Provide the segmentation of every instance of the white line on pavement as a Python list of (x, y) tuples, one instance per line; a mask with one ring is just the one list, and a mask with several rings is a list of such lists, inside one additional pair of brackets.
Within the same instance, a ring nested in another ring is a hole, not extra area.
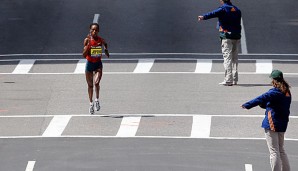
[(25, 60), (20, 60), (19, 64), (16, 67), (12, 73), (17, 74), (27, 74), (30, 70), (34, 64), (35, 62), (35, 60), (31, 59), (23, 59)]
[(136, 133), (139, 126), (139, 125), (141, 118), (142, 117), (123, 117), (120, 127), (116, 136), (117, 137), (134, 137)]
[[(168, 61), (168, 60), (172, 61), (174, 60), (179, 61), (183, 60), (183, 61), (187, 60), (191, 61), (202, 60), (223, 61), (223, 59), (221, 58), (211, 58), (213, 59), (202, 58), (198, 59), (194, 58), (174, 58), (168, 57), (162, 58), (156, 57), (158, 58), (149, 58), (155, 60), (159, 60)], [(77, 61), (80, 59), (72, 58), (56, 58), (58, 59), (52, 58), (47, 58), (45, 59), (39, 58), (37, 59), (27, 59), (25, 60), (29, 60), (48, 61)], [(103, 58), (102, 61), (135, 61), (141, 59), (149, 59), (147, 58), (109, 58)], [(298, 59), (268, 59), (266, 60), (271, 60), (275, 62), (298, 62)], [(22, 59), (0, 59), (0, 62), (17, 61), (24, 60)], [(241, 62), (242, 61), (256, 61), (256, 59), (239, 59), (240, 64)], [(85, 60), (87, 59), (82, 59)], [(1, 54), (0, 56), (1, 58)], [(298, 57), (298, 54), (297, 55)]]
[(272, 72), (273, 65), (272, 64), (272, 60), (256, 60), (256, 73), (258, 73), (267, 74)]
[(100, 15), (101, 14), (95, 14), (94, 16), (93, 23), (98, 23)]
[[(138, 63), (133, 72), (103, 72), (106, 74), (127, 74), (142, 73), (149, 74), (147, 73), (154, 74), (222, 74), (225, 72), (211, 72), (213, 64), (213, 61), (217, 61), (220, 59), (197, 59), (195, 71), (191, 72), (150, 72), (151, 69), (156, 59), (161, 60), (186, 60), (186, 59), (180, 58), (176, 59), (170, 58), (163, 59), (155, 58), (153, 59), (139, 59)], [(19, 74), (43, 75), (53, 75), (57, 74), (58, 75), (63, 74), (67, 75), (74, 74), (83, 74), (85, 71), (85, 63), (86, 59), (64, 59), (67, 60), (78, 61), (77, 65), (74, 72), (61, 73), (41, 73), (43, 72), (37, 73), (28, 73), (33, 66), (36, 60), (41, 60), (41, 61), (45, 60), (49, 61), (50, 60), (65, 60), (63, 59), (26, 59), (24, 60), (0, 60), (0, 62), (5, 61), (20, 61), (19, 63), (13, 72), (5, 73), (0, 73), (0, 75)], [(273, 62), (283, 61), (292, 62), (297, 62), (297, 60), (281, 60), (258, 59), (250, 61), (255, 61), (256, 71), (254, 72), (239, 72), (239, 74), (268, 74), (272, 72), (273, 66)], [(298, 73), (283, 73), (286, 75), (298, 75)], [(137, 60), (135, 59), (115, 59), (118, 60)], [(246, 61), (249, 59), (242, 59), (242, 61)], [(194, 59), (187, 59), (190, 60), (195, 61)]]
[[(260, 138), (242, 137), (208, 137), (210, 138), (205, 138), (203, 139), (220, 140), (262, 140), (262, 141), (266, 139), (264, 138)], [(61, 135), (63, 136), (59, 136), (59, 138), (118, 138), (120, 137), (114, 136), (110, 136), (92, 135)], [(129, 138), (148, 138), (165, 139), (197, 139), (192, 137), (182, 136), (134, 136)], [(31, 139), (38, 138), (42, 138), (42, 136), (0, 136), (0, 139), (16, 139), (33, 138)], [(298, 142), (298, 139), (290, 138), (285, 138), (286, 141), (293, 141)], [(200, 139), (201, 138), (196, 138), (198, 139)]]
[[(216, 72), (204, 73), (186, 72), (150, 72), (146, 73), (138, 73), (141, 74), (204, 74), (215, 75), (224, 74), (224, 72)], [(65, 72), (63, 73), (25, 73), (28, 75), (69, 75), (84, 74), (82, 73), (77, 73)], [(111, 75), (127, 75), (136, 74), (133, 72), (103, 72), (104, 74)], [(258, 75), (267, 74), (271, 72), (264, 73), (248, 72), (239, 72), (240, 75)], [(284, 75), (287, 75), (298, 76), (298, 73), (286, 73), (285, 71)], [(17, 75), (19, 74), (9, 73), (0, 73), (0, 75)]]
[(246, 36), (243, 22), (243, 18), (241, 18), (241, 27), (242, 25), (241, 32), (241, 48), (242, 54), (243, 54), (247, 55), (248, 53), (247, 49)]
[(252, 166), (251, 164), (245, 164), (245, 171), (253, 171)]
[(212, 68), (212, 60), (204, 60), (198, 59), (197, 62), (196, 66), (195, 73), (210, 73)]
[(191, 137), (194, 138), (208, 138), (210, 137), (211, 121), (211, 115), (195, 115), (194, 117), (193, 115), (193, 120), (191, 133)]
[(134, 73), (149, 73), (154, 63), (154, 59), (140, 59), (138, 62), (137, 66), (136, 67), (133, 72)]
[(28, 161), (28, 163), (25, 171), (33, 171), (34, 167), (36, 161)]
[[(179, 55), (198, 56), (209, 56), (222, 55), (222, 53), (151, 53), (143, 52), (139, 52), (137, 53), (110, 53), (110, 55), (129, 56), (150, 56), (148, 55), (162, 56), (169, 55), (167, 56), (175, 55)], [(63, 53), (57, 54), (51, 53), (53, 54), (0, 54), (0, 57), (5, 57), (22, 56), (82, 56), (82, 53)], [(241, 56), (298, 56), (298, 54), (294, 54), (280, 53), (281, 54), (275, 53), (249, 53), (247, 54), (238, 54)]]
[(78, 61), (76, 68), (74, 72), (75, 73), (81, 73), (79, 74), (85, 73), (85, 71), (86, 59), (82, 59)]
[(49, 125), (45, 131), (42, 136), (45, 137), (56, 137), (61, 136), (61, 135), (63, 132), (68, 123), (71, 118), (71, 116), (70, 115), (58, 116), (56, 116), (58, 115), (54, 116)]
[[(81, 113), (83, 114), (67, 115), (58, 114), (54, 115), (0, 115), (0, 118), (14, 118), (39, 117), (48, 117), (63, 116), (68, 117), (66, 116), (77, 117), (109, 117), (107, 116), (114, 117), (130, 117), (128, 116), (137, 117), (154, 117), (165, 116), (184, 117), (191, 117), (199, 115), (200, 115), (204, 116), (208, 114), (198, 114), (200, 113), (194, 114), (188, 114), (184, 113), (178, 114), (173, 114), (169, 113), (167, 114), (163, 113), (155, 114), (135, 114), (131, 113), (113, 114), (114, 113), (109, 114), (95, 115), (85, 114)], [(218, 117), (247, 117), (252, 118), (256, 117), (257, 118), (261, 118), (265, 116), (263, 115), (217, 115), (211, 114), (207, 116)], [(289, 117), (294, 119), (298, 119), (298, 116), (289, 116)]]

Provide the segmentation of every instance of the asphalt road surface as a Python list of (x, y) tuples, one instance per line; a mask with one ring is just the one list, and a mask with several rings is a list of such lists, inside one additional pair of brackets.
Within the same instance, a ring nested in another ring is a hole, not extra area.
[[(0, 171), (22, 170), (35, 171), (114, 170), (148, 170), (257, 171), (270, 170), (269, 153), (264, 138), (263, 131), (260, 127), (264, 111), (257, 108), (248, 111), (240, 109), (240, 105), (270, 88), (270, 80), (267, 75), (273, 69), (281, 69), (292, 86), (293, 99), (289, 126), (286, 136), (286, 149), (288, 153), (292, 170), (298, 170), (297, 130), (298, 126), (298, 59), (297, 39), (298, 15), (294, 0), (283, 2), (275, 0), (269, 2), (249, 1), (234, 3), (242, 10), (245, 35), (242, 42), (239, 67), (240, 77), (238, 86), (226, 87), (217, 85), (223, 78), (222, 60), (215, 19), (197, 23), (197, 16), (219, 7), (218, 1), (159, 1), (155, 0), (103, 1), (55, 0), (43, 2), (35, 0), (17, 1), (3, 0), (0, 7), (0, 156)], [(87, 87), (84, 75), (84, 61), (81, 56), (83, 40), (86, 35), (93, 20), (98, 21), (101, 27), (100, 34), (108, 41), (111, 59), (104, 59), (104, 76), (101, 83), (101, 101), (102, 109), (93, 116), (88, 115)]]

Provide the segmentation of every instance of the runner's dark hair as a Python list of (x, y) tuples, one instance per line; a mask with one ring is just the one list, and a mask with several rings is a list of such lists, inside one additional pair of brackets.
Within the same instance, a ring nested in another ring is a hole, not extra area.
[(90, 24), (89, 28), (92, 29), (90, 28), (94, 25), (98, 26), (96, 27), (99, 28), (99, 24), (97, 23), (93, 23), (91, 24)]

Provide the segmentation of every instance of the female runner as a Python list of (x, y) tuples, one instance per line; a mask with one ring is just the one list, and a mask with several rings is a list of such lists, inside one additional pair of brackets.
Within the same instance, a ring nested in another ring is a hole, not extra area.
[[(86, 80), (88, 85), (88, 92), (90, 104), (89, 111), (90, 114), (94, 114), (94, 104), (97, 111), (101, 110), (100, 109), (99, 96), (100, 85), (99, 84), (102, 77), (102, 71), (103, 67), (101, 59), (103, 50), (104, 50), (105, 55), (109, 58), (108, 46), (104, 39), (102, 38), (98, 35), (99, 31), (99, 25), (96, 23), (92, 23), (90, 26), (90, 32), (85, 39), (84, 42), (83, 56), (87, 59), (85, 71)], [(95, 84), (95, 91), (96, 95), (95, 102), (93, 102), (93, 88)]]

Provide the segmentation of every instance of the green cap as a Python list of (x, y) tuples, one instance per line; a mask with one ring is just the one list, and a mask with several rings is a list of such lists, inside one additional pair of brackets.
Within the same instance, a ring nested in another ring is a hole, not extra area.
[(283, 79), (283, 73), (279, 70), (273, 70), (271, 73), (270, 78), (277, 80)]

